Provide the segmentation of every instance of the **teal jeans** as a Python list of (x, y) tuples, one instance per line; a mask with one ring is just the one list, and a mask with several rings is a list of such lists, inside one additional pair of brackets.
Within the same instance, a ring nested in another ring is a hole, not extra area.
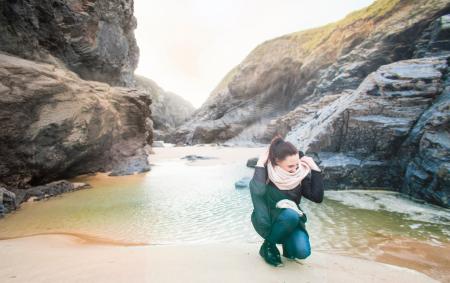
[(292, 258), (297, 257), (295, 258), (303, 259), (307, 257), (311, 254), (311, 250), (308, 232), (299, 226), (300, 217), (297, 212), (291, 209), (284, 208), (277, 218), (275, 222), (272, 224), (271, 231), (267, 239), (269, 241), (273, 243), (282, 244), (283, 246), (283, 255)]

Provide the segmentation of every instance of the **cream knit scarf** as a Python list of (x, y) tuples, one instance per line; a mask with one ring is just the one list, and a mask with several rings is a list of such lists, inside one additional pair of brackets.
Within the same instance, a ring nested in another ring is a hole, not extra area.
[(293, 189), (298, 186), (305, 177), (310, 173), (311, 169), (307, 163), (301, 160), (299, 162), (299, 167), (295, 172), (291, 173), (285, 170), (276, 164), (274, 167), (269, 159), (267, 162), (268, 178), (281, 190), (288, 190)]

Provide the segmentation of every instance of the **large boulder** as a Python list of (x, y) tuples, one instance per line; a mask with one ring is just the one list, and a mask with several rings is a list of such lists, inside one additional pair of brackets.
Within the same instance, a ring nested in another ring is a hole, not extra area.
[(141, 90), (121, 87), (112, 87), (105, 83), (81, 80), (77, 74), (66, 69), (48, 64), (35, 62), (0, 53), (0, 119), (2, 127), (0, 134), (0, 185), (9, 188), (26, 188), (63, 178), (91, 172), (112, 172), (113, 175), (149, 171), (148, 155), (153, 138), (150, 106), (151, 100), (148, 94)]

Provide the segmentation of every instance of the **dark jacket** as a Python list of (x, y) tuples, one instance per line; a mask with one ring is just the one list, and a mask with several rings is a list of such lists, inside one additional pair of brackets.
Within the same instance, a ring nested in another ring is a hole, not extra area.
[[(255, 167), (254, 175), (249, 184), (251, 196), (254, 208), (251, 215), (251, 221), (257, 233), (262, 237), (266, 239), (270, 233), (272, 225), (281, 211), (283, 210), (274, 206), (280, 199), (288, 199), (292, 200), (298, 205), (300, 204), (301, 196), (303, 196), (312, 201), (318, 203), (322, 202), (324, 193), (323, 180), (323, 173), (320, 171), (311, 170), (311, 172), (308, 176), (304, 178), (298, 187), (293, 189), (299, 191), (300, 197), (293, 198), (291, 193), (289, 194), (278, 189), (272, 182), (266, 184), (267, 176), (267, 167)], [(306, 218), (304, 222), (299, 221), (302, 228), (306, 230), (304, 224)]]

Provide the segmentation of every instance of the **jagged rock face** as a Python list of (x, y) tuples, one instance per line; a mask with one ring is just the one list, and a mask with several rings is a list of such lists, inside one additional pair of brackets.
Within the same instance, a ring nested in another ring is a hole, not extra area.
[(148, 94), (141, 90), (111, 86), (100, 82), (82, 80), (73, 72), (48, 64), (35, 62), (12, 56), (0, 54), (0, 122), (2, 126), (0, 133), (0, 186), (8, 188), (26, 188), (32, 185), (40, 185), (59, 178), (64, 178), (91, 172), (103, 172), (110, 171), (114, 174), (125, 174), (150, 170), (147, 159), (152, 141), (150, 104), (151, 100)]
[(425, 42), (426, 33), (430, 33), (429, 26), (439, 17), (450, 11), (450, 2), (443, 0), (415, 1), (403, 1), (379, 0), (366, 9), (355, 12), (335, 24), (330, 24), (323, 27), (286, 35), (260, 44), (246, 57), (244, 61), (229, 72), (223, 80), (211, 94), (207, 101), (194, 114), (192, 119), (177, 129), (171, 136), (171, 142), (191, 144), (198, 143), (225, 142), (237, 143), (243, 141), (267, 142), (266, 127), (272, 119), (282, 116), (302, 104), (319, 100), (323, 95), (334, 94), (356, 89), (365, 77), (382, 65), (400, 60), (412, 58), (419, 42)]
[(401, 191), (412, 195), (446, 207), (450, 207), (450, 67), (450, 56), (447, 59), (447, 69), (444, 73), (444, 89), (440, 95), (434, 100), (432, 105), (424, 112), (423, 112), (410, 131), (408, 137), (402, 145), (398, 154), (400, 160), (400, 164), (405, 177), (401, 186)]
[(149, 92), (152, 100), (151, 108), (153, 125), (153, 132), (154, 140), (166, 140), (169, 133), (188, 119), (190, 118), (195, 109), (191, 103), (176, 94), (165, 91), (152, 80), (142, 76), (136, 75), (135, 77), (136, 83), (136, 87), (141, 88)]
[(418, 42), (416, 50), (414, 53), (415, 58), (430, 56), (435, 55), (444, 54), (450, 50), (450, 15), (444, 15), (433, 22), (424, 32)]
[(119, 86), (131, 86), (133, 82), (133, 73), (137, 65), (139, 54), (133, 32), (136, 27), (136, 20), (133, 14), (133, 0), (75, 0), (71, 1), (51, 0), (19, 0), (15, 1), (5, 0), (0, 3), (0, 50), (23, 58), (50, 63), (65, 65), (71, 70), (79, 74), (81, 78), (88, 80), (96, 80)]
[[(450, 86), (449, 69), (450, 55), (445, 56), (421, 58), (401, 61), (380, 67), (377, 71), (369, 75), (355, 91), (325, 97), (318, 102), (303, 105), (278, 120), (286, 125), (295, 125), (286, 133), (286, 139), (308, 154), (315, 155), (326, 175), (325, 184), (328, 189), (365, 188), (392, 188), (445, 207), (450, 207)], [(304, 109), (312, 110), (308, 114)]]

